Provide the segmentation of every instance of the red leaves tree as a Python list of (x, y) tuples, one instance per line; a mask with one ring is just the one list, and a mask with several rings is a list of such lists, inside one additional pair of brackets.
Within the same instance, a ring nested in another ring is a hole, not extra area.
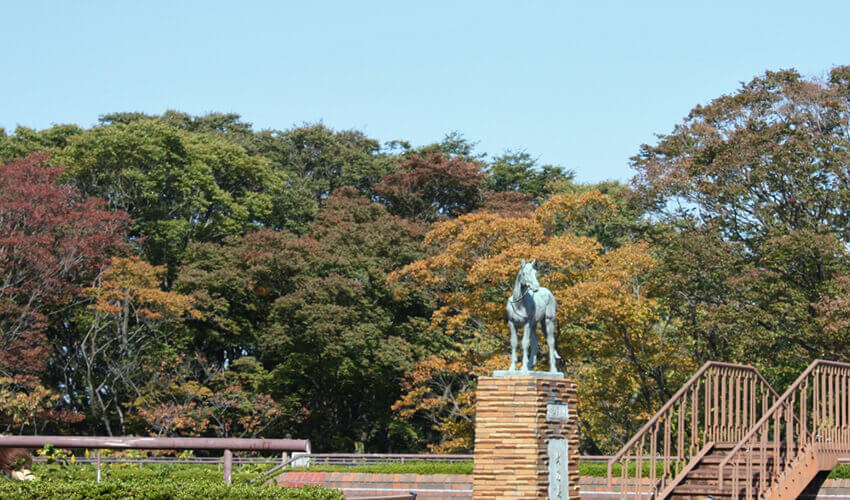
[(374, 192), (383, 199), (391, 213), (402, 217), (433, 222), (442, 216), (458, 216), (475, 209), (482, 199), (482, 186), (485, 176), (480, 163), (468, 161), (460, 157), (449, 158), (439, 153), (431, 153), (423, 156), (414, 156), (406, 160), (400, 167), (400, 171), (385, 176), (382, 182), (374, 186)]
[(0, 372), (8, 376), (17, 374), (36, 375), (45, 369), (50, 350), (45, 333), (49, 323), (84, 298), (82, 292), (108, 264), (108, 256), (124, 246), (122, 232), (129, 221), (126, 213), (106, 211), (103, 200), (84, 198), (76, 189), (59, 184), (63, 169), (47, 165), (47, 155), (35, 154), (0, 167)]

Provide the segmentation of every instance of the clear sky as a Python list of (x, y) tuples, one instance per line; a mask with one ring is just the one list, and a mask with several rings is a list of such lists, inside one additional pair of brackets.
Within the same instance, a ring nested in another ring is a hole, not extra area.
[(794, 67), (808, 76), (823, 76), (833, 65), (850, 64), (850, 1), (677, 1), (673, 2), (513, 1), (251, 1), (68, 1), (0, 0), (0, 27), (5, 42), (0, 61), (0, 126), (10, 130), (19, 124), (41, 129), (55, 123), (94, 124), (100, 114), (119, 111), (162, 112), (171, 108), (198, 115), (213, 111), (238, 113), (257, 128), (283, 128), (318, 120), (335, 129), (356, 128), (379, 140), (405, 139), (417, 146), (437, 140), (455, 129), (493, 155), (508, 149), (524, 149), (542, 161), (574, 169), (580, 182), (631, 178), (628, 158), (657, 133), (667, 133), (696, 105), (733, 90), (764, 70)]

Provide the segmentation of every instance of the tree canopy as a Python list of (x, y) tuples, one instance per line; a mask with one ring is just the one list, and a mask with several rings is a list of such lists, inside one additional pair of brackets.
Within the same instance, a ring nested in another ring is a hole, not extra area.
[(581, 184), (565, 167), (542, 164), (524, 150), (488, 155), (457, 131), (424, 146), (397, 139), (383, 143), (357, 130), (335, 130), (319, 122), (278, 130), (256, 130), (235, 113), (108, 113), (92, 128), (63, 123), (40, 131), (22, 126), (0, 133), (0, 419), (3, 432), (292, 437), (311, 439), (317, 451), (467, 451), (473, 446), (476, 377), (507, 366), (508, 337), (504, 308), (520, 259), (538, 259), (541, 281), (559, 300), (557, 343), (567, 373), (578, 381), (584, 453), (614, 452), (704, 360), (752, 363), (781, 388), (815, 357), (844, 359), (850, 351), (850, 258), (850, 67), (835, 67), (822, 79), (807, 78), (792, 70), (768, 71), (728, 94), (698, 106), (653, 143), (641, 146), (631, 161), (637, 175), (628, 183)]

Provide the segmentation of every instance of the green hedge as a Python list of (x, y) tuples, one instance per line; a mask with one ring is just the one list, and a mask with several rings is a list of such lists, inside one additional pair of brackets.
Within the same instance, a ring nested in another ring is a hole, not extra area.
[(7, 500), (30, 500), (51, 499), (74, 500), (111, 500), (128, 499), (151, 500), (238, 499), (279, 500), (340, 500), (344, 498), (341, 492), (314, 487), (296, 488), (279, 488), (275, 486), (233, 485), (229, 486), (220, 481), (214, 482), (202, 480), (160, 481), (152, 481), (145, 479), (104, 481), (100, 483), (91, 480), (75, 481), (51, 481), (41, 480), (30, 482), (22, 482), (10, 479), (0, 480), (0, 498)]
[[(167, 464), (113, 463), (102, 465), (102, 479), (107, 480), (125, 480), (144, 479), (154, 481), (208, 481), (212, 483), (223, 481), (223, 473), (218, 465), (196, 464)], [(96, 466), (89, 464), (84, 464), (61, 466), (54, 464), (34, 464), (32, 471), (38, 479), (61, 481), (83, 481), (96, 479)], [(274, 465), (234, 465), (232, 478), (233, 484), (241, 484), (262, 475), (264, 471), (270, 469)]]
[(95, 482), (96, 470), (93, 465), (82, 465), (34, 464), (32, 471), (38, 479), (32, 482), (24, 482), (0, 477), (0, 499), (28, 500), (45, 499), (77, 500), (90, 499), (107, 500), (130, 499), (157, 500), (222, 499), (297, 500), (340, 500), (344, 498), (340, 491), (315, 487), (297, 488), (282, 488), (272, 485), (248, 485), (246, 481), (257, 477), (272, 465), (254, 465), (234, 466), (232, 486), (224, 485), (222, 473), (216, 465), (156, 464), (120, 464), (104, 464), (102, 468), (102, 483)]

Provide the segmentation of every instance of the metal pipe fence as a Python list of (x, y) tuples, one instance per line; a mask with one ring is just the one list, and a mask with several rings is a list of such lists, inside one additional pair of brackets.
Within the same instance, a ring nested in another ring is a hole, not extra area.
[[(455, 463), (472, 462), (474, 455), (466, 454), (433, 455), (369, 454), (318, 454), (296, 453), (291, 460), (296, 461), (300, 460), (311, 465), (330, 465), (353, 466), (424, 462), (450, 462)], [(101, 457), (102, 463), (177, 464), (210, 464), (214, 465), (223, 463), (223, 457), (189, 457), (167, 456), (128, 457), (116, 456)], [(234, 456), (231, 462), (235, 465), (279, 465), (287, 461), (289, 457), (246, 457)], [(579, 459), (584, 462), (601, 463), (606, 463), (614, 456), (610, 455), (580, 455)], [(75, 457), (75, 464), (87, 464), (96, 463), (96, 457)], [(40, 463), (49, 460), (45, 457), (37, 456), (33, 460)], [(850, 458), (839, 460), (843, 462), (850, 462)], [(635, 455), (623, 458), (636, 459)], [(658, 460), (662, 460), (664, 456), (658, 456)]]
[(96, 455), (94, 462), (97, 466), (97, 481), (101, 480), (102, 449), (144, 449), (167, 450), (189, 449), (198, 450), (220, 450), (224, 453), (221, 459), (225, 483), (231, 484), (232, 480), (233, 450), (251, 451), (311, 452), (309, 440), (278, 439), (207, 438), (151, 437), (135, 437), (121, 436), (117, 437), (97, 436), (58, 436), (36, 435), (34, 436), (0, 436), (0, 447), (19, 448), (40, 448), (48, 444), (61, 449), (96, 449)]

